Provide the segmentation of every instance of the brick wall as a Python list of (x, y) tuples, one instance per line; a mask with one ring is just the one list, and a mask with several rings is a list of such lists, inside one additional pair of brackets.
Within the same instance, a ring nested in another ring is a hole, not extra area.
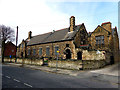
[(4, 55), (7, 56), (11, 56), (9, 55), (15, 56), (16, 54), (16, 46), (11, 42), (9, 42), (5, 44), (5, 50)]

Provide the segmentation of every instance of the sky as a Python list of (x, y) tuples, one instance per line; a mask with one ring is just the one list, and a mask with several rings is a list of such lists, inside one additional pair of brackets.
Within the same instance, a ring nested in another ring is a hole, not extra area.
[[(71, 16), (75, 16), (75, 23), (76, 25), (84, 23), (85, 26), (87, 31), (90, 32), (94, 31), (97, 26), (100, 25), (105, 22), (109, 22), (109, 20), (112, 24), (112, 28), (120, 26), (119, 24), (118, 26), (118, 1), (120, 0), (0, 0), (0, 24), (2, 24), (8, 26), (9, 26), (15, 30), (15, 34), (17, 25), (19, 27), (18, 38), (18, 45), (24, 38), (25, 40), (28, 36), (28, 32), (31, 31), (33, 36), (40, 34), (51, 32), (54, 30), (58, 30), (69, 27), (69, 19)], [(120, 37), (120, 30), (118, 29), (119, 39)]]

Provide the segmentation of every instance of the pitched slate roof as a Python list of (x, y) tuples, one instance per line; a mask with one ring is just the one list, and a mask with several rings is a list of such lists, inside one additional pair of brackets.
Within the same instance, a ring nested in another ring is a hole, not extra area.
[(29, 42), (26, 44), (29, 45), (41, 44), (45, 43), (52, 42), (65, 40), (69, 40), (73, 38), (78, 30), (81, 28), (79, 27), (83, 24), (75, 26), (75, 30), (73, 32), (69, 32), (69, 28), (67, 28), (60, 30), (47, 33), (35, 36), (33, 36)]

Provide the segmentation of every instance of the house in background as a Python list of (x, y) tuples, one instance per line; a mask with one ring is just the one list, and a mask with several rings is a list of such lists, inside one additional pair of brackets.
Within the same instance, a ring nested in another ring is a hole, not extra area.
[(55, 59), (57, 56), (57, 51), (59, 51), (59, 58), (64, 59), (69, 59), (86, 60), (107, 60), (108, 64), (110, 61), (110, 60), (114, 60), (115, 55), (114, 52), (117, 52), (119, 49), (119, 41), (117, 32), (117, 28), (112, 28), (111, 22), (102, 23), (101, 27), (99, 24), (98, 27), (92, 32), (88, 33), (85, 27), (84, 23), (83, 23), (79, 25), (75, 25), (75, 18), (76, 17), (72, 16), (70, 18), (70, 26), (67, 28), (66, 28), (59, 30), (47, 33), (34, 36), (32, 36), (32, 32), (30, 31), (28, 34), (28, 38), (20, 43), (17, 49), (17, 56), (20, 57), (31, 57), (40, 58), (45, 57), (50, 58), (48, 57)]
[(9, 42), (5, 43), (5, 50), (4, 55), (5, 57), (9, 57), (11, 55), (13, 57), (17, 56), (16, 55), (16, 47), (12, 42), (8, 41)]

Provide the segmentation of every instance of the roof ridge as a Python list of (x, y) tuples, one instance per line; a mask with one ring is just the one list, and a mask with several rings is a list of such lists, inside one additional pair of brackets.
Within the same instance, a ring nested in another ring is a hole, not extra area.
[[(52, 33), (52, 30), (51, 32), (47, 32), (42, 34), (39, 34), (31, 37), (34, 37), (46, 34)], [(68, 28), (58, 29), (60, 30), (55, 30), (55, 32), (67, 29), (70, 27), (66, 27)], [(79, 26), (83, 24), (77, 24), (79, 25), (75, 25), (75, 26)]]
[(39, 34), (31, 37), (34, 37), (47, 34), (51, 33), (53, 32), (45, 32), (47, 33)]
[(15, 44), (10, 41), (9, 41), (6, 43), (4, 44), (11, 44), (15, 46), (17, 46)]
[[(65, 28), (58, 30), (55, 31), (65, 30), (63, 29), (68, 29), (69, 27)], [(77, 24), (79, 25), (75, 25), (75, 26), (79, 26), (83, 24)]]
[(68, 27), (69, 28), (65, 28), (58, 30), (57, 30), (54, 32), (64, 30), (70, 28)]

